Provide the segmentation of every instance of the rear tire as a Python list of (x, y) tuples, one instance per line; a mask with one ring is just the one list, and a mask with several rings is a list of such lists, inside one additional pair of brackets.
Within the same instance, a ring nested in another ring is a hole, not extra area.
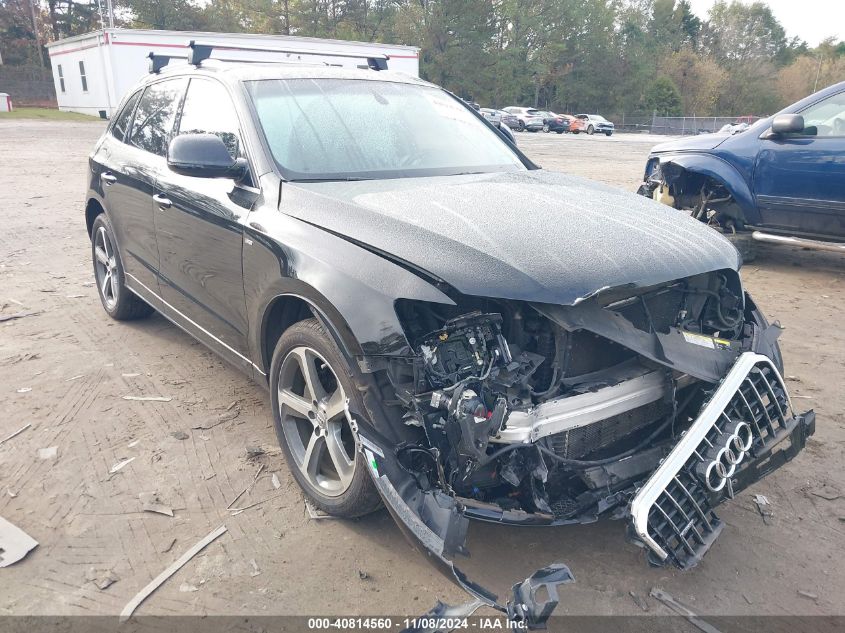
[(103, 307), (111, 318), (121, 321), (135, 320), (147, 317), (155, 310), (126, 287), (124, 270), (112, 227), (104, 212), (96, 217), (92, 226), (91, 238), (92, 242), (92, 256), (96, 287)]
[(363, 456), (357, 449), (355, 431), (347, 418), (343, 404), (347, 397), (350, 401), (350, 409), (365, 412), (358, 380), (333, 340), (315, 318), (297, 322), (284, 332), (277, 344), (272, 359), (270, 374), (271, 399), (276, 433), (290, 471), (310, 502), (322, 511), (337, 517), (352, 518), (370, 513), (380, 507), (381, 499), (373, 483)]
[(543, 128), (543, 132), (545, 133), (549, 133), (550, 132), (550, 128), (548, 124), (544, 124)]
[(525, 123), (521, 120), (519, 120), (518, 124), (517, 131), (521, 132), (525, 131)]

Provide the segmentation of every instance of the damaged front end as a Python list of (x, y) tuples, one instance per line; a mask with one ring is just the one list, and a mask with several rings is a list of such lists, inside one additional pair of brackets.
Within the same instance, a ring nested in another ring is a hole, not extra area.
[[(814, 412), (795, 415), (782, 378), (777, 325), (769, 325), (742, 289), (736, 270), (720, 270), (645, 288), (609, 288), (569, 306), (455, 296), (453, 306), (399, 299), (396, 309), (414, 356), (369, 361), (383, 370), (395, 398), (388, 403), (399, 416), (405, 439), (396, 445), (369, 428), (360, 430), (361, 447), (381, 496), (403, 530), (474, 597), (532, 628), (542, 627), (557, 602), (556, 586), (573, 580), (563, 564), (545, 568), (516, 586), (507, 604), (467, 579), (451, 560), (455, 554), (467, 554), (465, 541), (469, 518), (515, 525), (558, 525), (593, 522), (602, 517), (629, 520), (629, 538), (649, 551), (649, 562), (690, 568), (700, 560), (724, 527), (713, 508), (796, 455), (814, 430)], [(543, 603), (534, 599), (541, 584), (550, 598)]]

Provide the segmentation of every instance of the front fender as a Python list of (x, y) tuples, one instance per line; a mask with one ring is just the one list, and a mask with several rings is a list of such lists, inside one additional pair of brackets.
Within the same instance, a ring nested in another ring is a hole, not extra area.
[(243, 270), (245, 297), (251, 333), (251, 351), (254, 358), (264, 362), (263, 341), (267, 308), (280, 296), (295, 296), (312, 306), (328, 325), (346, 353), (353, 356), (368, 355), (410, 355), (411, 351), (394, 308), (395, 300), (403, 298), (453, 305), (452, 300), (421, 277), (373, 253), (328, 232), (266, 206), (251, 212), (244, 230)]
[(661, 170), (665, 173), (667, 165), (674, 165), (681, 168), (687, 172), (697, 174), (711, 178), (723, 184), (733, 196), (734, 200), (741, 209), (748, 224), (759, 224), (759, 214), (751, 190), (746, 181), (738, 170), (726, 161), (713, 155), (697, 153), (689, 154), (680, 154), (658, 155), (657, 158), (660, 162)]

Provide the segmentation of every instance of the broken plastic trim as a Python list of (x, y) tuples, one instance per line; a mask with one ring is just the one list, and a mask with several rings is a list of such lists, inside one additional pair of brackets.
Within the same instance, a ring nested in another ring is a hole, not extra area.
[[(512, 586), (512, 600), (508, 602), (505, 608), (509, 621), (515, 624), (514, 628), (524, 628), (529, 630), (546, 629), (546, 622), (560, 601), (556, 586), (576, 581), (567, 566), (562, 564), (555, 564), (537, 570), (531, 577)], [(431, 610), (418, 618), (419, 622), (438, 624), (451, 619), (457, 620), (468, 617), (487, 603), (479, 598), (461, 605), (451, 606), (438, 600)], [(437, 633), (444, 630), (441, 626), (405, 628), (401, 633)], [(550, 599), (537, 603), (537, 596), (544, 587)]]
[[(539, 569), (527, 579), (513, 586), (511, 599), (505, 604), (500, 603), (496, 595), (469, 579), (449, 558), (456, 553), (466, 553), (465, 544), (468, 521), (455, 498), (439, 491), (423, 491), (401, 467), (392, 452), (382, 449), (374, 431), (363, 432), (356, 419), (361, 417), (350, 412), (347, 400), (347, 416), (353, 429), (358, 429), (357, 438), (360, 452), (364, 458), (375, 485), (388, 509), (400, 528), (414, 545), (421, 546), (432, 562), (475, 599), (455, 608), (439, 602), (429, 614), (462, 613), (469, 615), (481, 606), (488, 606), (506, 615), (511, 623), (530, 630), (542, 628), (559, 602), (556, 586), (574, 582), (574, 577), (566, 565), (558, 563)], [(548, 600), (538, 602), (538, 594), (548, 594)], [(416, 633), (422, 633), (425, 629), (410, 629)]]

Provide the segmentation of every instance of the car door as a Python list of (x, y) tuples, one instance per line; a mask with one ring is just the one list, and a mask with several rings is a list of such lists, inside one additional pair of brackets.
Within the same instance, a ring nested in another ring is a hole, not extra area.
[[(174, 312), (172, 316), (230, 360), (250, 372), (251, 364), (248, 359), (248, 333), (244, 294), (242, 264), (243, 237), (242, 222), (257, 198), (257, 190), (251, 187), (249, 179), (236, 184), (231, 178), (204, 178), (182, 175), (165, 168), (159, 175), (156, 194), (155, 226), (160, 257), (160, 281), (162, 295)], [(175, 134), (214, 133), (224, 141), (233, 157), (244, 156), (238, 117), (228, 90), (216, 79), (195, 77), (190, 80)]]
[(802, 233), (837, 238), (845, 238), (845, 91), (830, 96), (798, 113), (804, 117), (805, 126), (804, 133), (763, 137), (756, 161), (753, 180), (754, 189), (763, 224), (768, 227), (792, 230)]
[(156, 171), (164, 165), (163, 150), (167, 142), (162, 138), (169, 134), (174, 122), (184, 80), (174, 79), (151, 85), (131, 96), (127, 101), (95, 155), (95, 170), (99, 170), (99, 177), (106, 208), (110, 217), (129, 285), (141, 292), (145, 289), (137, 287), (138, 283), (157, 293), (157, 270), (159, 261), (153, 222), (153, 197)]

